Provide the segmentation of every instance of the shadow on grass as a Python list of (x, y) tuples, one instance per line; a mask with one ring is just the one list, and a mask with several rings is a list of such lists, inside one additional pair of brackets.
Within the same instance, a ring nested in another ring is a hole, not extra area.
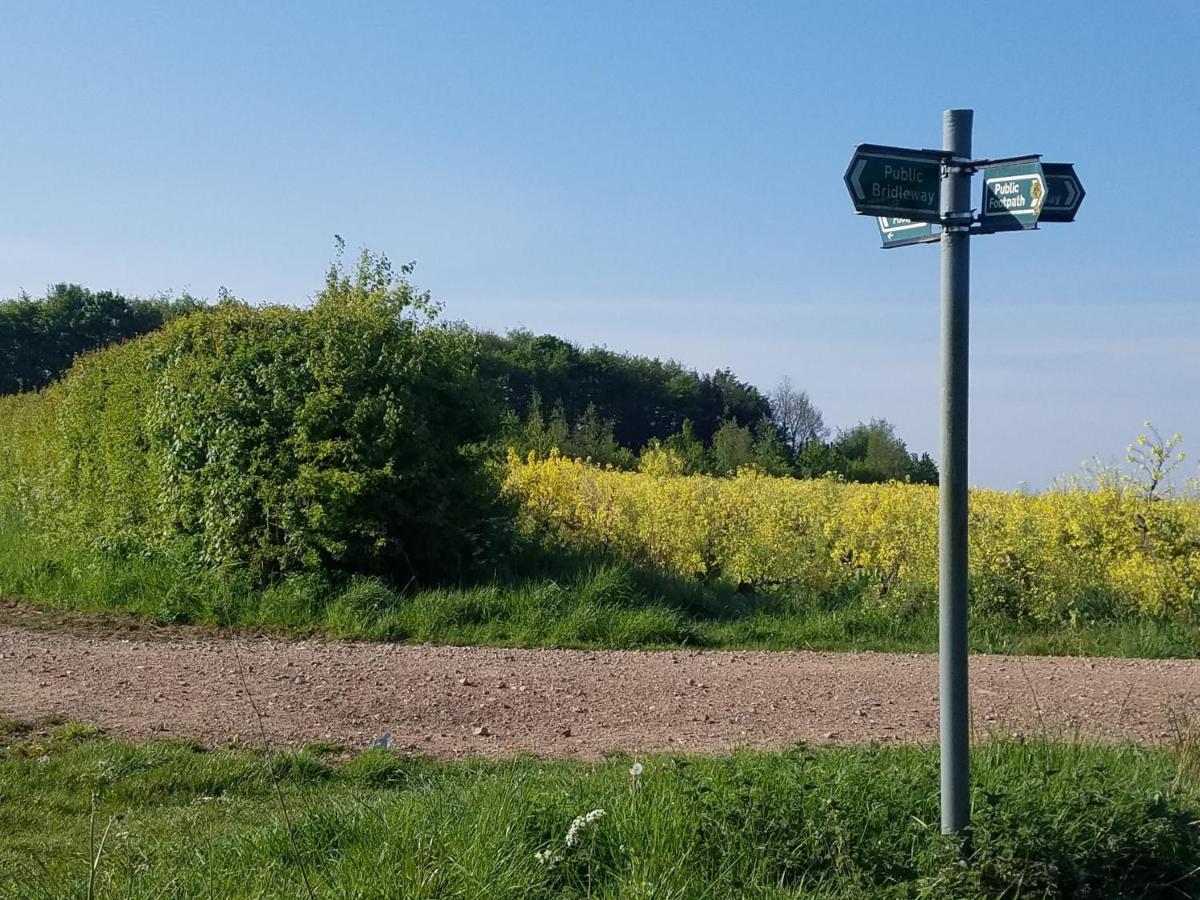
[(506, 568), (469, 583), (428, 587), (400, 587), (381, 578), (320, 573), (295, 574), (260, 587), (240, 573), (199, 570), (184, 557), (121, 556), (87, 549), (51, 547), (29, 531), (10, 527), (0, 531), (0, 593), (60, 608), (93, 612), (127, 612), (159, 623), (198, 624), (279, 630), (297, 634), (322, 632), (345, 638), (445, 643), (573, 647), (709, 647), (910, 646), (931, 624), (920, 620), (916, 632), (906, 633), (905, 617), (871, 608), (852, 592), (815, 596), (778, 589), (754, 592), (722, 582), (683, 579), (599, 556), (566, 555), (528, 547), (506, 561)]

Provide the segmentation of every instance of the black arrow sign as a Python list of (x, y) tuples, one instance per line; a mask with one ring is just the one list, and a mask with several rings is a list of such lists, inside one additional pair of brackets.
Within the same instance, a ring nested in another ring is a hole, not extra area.
[(1074, 170), (1073, 164), (1063, 163), (1043, 163), (1042, 167), (1047, 187), (1047, 192), (1039, 219), (1039, 223), (1050, 222), (1069, 222), (1073, 221), (1085, 195), (1085, 192)]

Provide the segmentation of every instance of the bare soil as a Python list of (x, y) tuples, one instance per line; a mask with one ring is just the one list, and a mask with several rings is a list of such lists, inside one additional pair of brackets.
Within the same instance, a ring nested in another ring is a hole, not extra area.
[[(269, 635), (231, 635), (195, 628), (157, 628), (123, 618), (54, 614), (6, 602), (0, 604), (0, 714), (20, 719), (56, 716), (97, 724), (111, 734), (135, 739), (188, 737), (212, 746), (235, 743), (292, 747), (327, 740), (353, 749), (389, 732), (396, 748), (440, 757), (519, 754), (594, 758), (610, 752), (718, 752), (740, 747), (777, 747), (796, 743), (935, 743), (938, 717), (936, 656), (873, 653), (535, 650), (445, 647), (290, 639)], [(998, 734), (1164, 744), (1200, 722), (1200, 661), (978, 656), (971, 662), (973, 726), (976, 740)]]

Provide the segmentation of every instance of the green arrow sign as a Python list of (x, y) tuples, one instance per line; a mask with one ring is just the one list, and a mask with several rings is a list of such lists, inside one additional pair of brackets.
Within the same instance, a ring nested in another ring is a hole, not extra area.
[(936, 222), (940, 220), (941, 165), (942, 154), (936, 151), (920, 150), (864, 144), (857, 147), (844, 178), (857, 212), (880, 217), (903, 217), (922, 222)]
[(933, 239), (933, 231), (934, 227), (932, 223), (915, 221), (907, 218), (887, 217), (877, 217), (877, 222), (884, 247), (897, 246), (902, 246), (907, 244), (928, 242)]
[(1073, 221), (1085, 194), (1084, 190), (1075, 172), (1072, 164), (1060, 163), (1042, 163), (1043, 172), (1047, 183), (1047, 193), (1039, 222), (1068, 222)]
[(1047, 195), (1047, 187), (1041, 164), (1036, 161), (988, 167), (984, 169), (983, 193), (979, 221), (983, 232), (1036, 228)]

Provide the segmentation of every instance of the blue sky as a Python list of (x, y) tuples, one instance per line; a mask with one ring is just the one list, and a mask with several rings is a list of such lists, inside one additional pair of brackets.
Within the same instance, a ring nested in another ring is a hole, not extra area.
[(0, 192), (0, 296), (68, 280), (142, 295), (169, 289), (213, 297), (221, 285), (252, 301), (304, 303), (318, 286), (338, 232), (350, 243), (418, 262), (416, 281), (444, 301), (449, 316), (494, 329), (522, 326), (593, 344), (678, 359), (703, 370), (726, 365), (766, 390), (785, 373), (807, 390), (834, 426), (886, 416), (915, 449), (938, 450), (938, 259), (936, 246), (880, 251), (873, 221), (854, 215), (841, 177), (856, 142), (937, 147), (943, 108), (974, 107), (976, 156), (1034, 153), (1075, 164), (1089, 194), (1076, 223), (973, 240), (971, 481), (991, 487), (1042, 486), (1094, 454), (1117, 458), (1148, 417), (1200, 456), (1200, 265), (1197, 191), (1190, 185), (1200, 154), (1200, 8), (1193, 3), (1015, 3), (999, 4), (685, 3), (5, 4), (0, 105), (7, 115)]

